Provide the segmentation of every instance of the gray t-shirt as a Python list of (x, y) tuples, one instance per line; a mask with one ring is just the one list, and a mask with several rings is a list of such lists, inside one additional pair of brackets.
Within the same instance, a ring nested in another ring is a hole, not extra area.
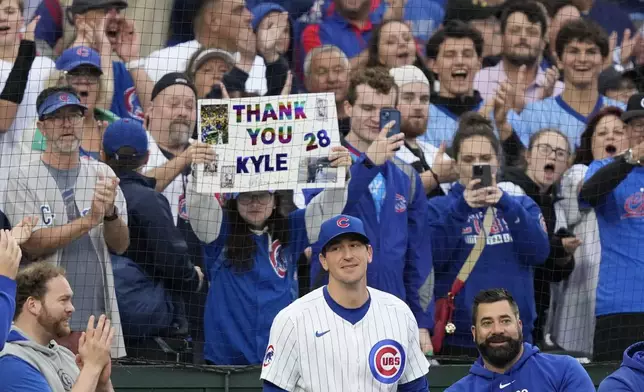
[[(67, 245), (63, 250), (60, 264), (66, 271), (67, 278), (74, 293), (73, 302), (75, 311), (70, 321), (71, 331), (81, 331), (85, 330), (89, 317), (93, 314), (97, 317), (105, 312), (106, 284), (104, 267), (100, 261), (89, 234), (86, 234)], [(68, 170), (60, 170), (45, 164), (60, 189), (65, 205), (68, 222), (71, 222), (81, 217), (75, 198), (75, 187), (80, 168), (78, 167)]]

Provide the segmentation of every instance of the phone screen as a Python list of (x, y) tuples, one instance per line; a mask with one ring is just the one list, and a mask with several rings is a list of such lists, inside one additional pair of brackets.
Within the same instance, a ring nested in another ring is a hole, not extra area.
[(401, 116), (400, 112), (396, 109), (392, 108), (384, 108), (380, 110), (380, 129), (384, 128), (390, 121), (395, 121), (395, 124), (388, 133), (386, 137), (390, 137), (401, 132), (400, 128), (401, 124)]
[(472, 179), (481, 179), (480, 183), (476, 185), (475, 189), (482, 188), (492, 186), (491, 169), (490, 165), (474, 165), (473, 168)]

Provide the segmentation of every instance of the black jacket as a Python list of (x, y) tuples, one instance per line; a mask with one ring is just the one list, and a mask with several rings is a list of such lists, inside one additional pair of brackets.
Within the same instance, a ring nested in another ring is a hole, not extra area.
[[(504, 170), (503, 181), (510, 182), (522, 188), (525, 193), (539, 206), (543, 215), (547, 228), (548, 235), (550, 240), (551, 251), (545, 263), (535, 271), (535, 281), (548, 282), (559, 282), (565, 279), (571, 274), (574, 267), (574, 259), (567, 254), (564, 249), (562, 243), (562, 239), (567, 235), (566, 231), (555, 233), (556, 222), (555, 203), (562, 199), (556, 193), (556, 187), (552, 187), (545, 193), (541, 192), (539, 186), (530, 179), (523, 169), (510, 167)], [(568, 263), (563, 261), (569, 259)]]
[[(168, 333), (172, 336), (188, 334), (185, 304), (190, 302), (193, 295), (199, 288), (199, 279), (193, 263), (189, 255), (187, 244), (179, 228), (175, 225), (168, 200), (159, 192), (155, 190), (156, 181), (152, 178), (147, 177), (135, 172), (129, 171), (117, 173), (120, 179), (120, 187), (126, 200), (128, 212), (128, 224), (130, 235), (130, 246), (123, 256), (131, 260), (142, 269), (154, 284), (162, 283), (168, 295), (172, 300), (175, 313), (173, 322)], [(142, 302), (146, 302), (146, 298), (138, 298)]]

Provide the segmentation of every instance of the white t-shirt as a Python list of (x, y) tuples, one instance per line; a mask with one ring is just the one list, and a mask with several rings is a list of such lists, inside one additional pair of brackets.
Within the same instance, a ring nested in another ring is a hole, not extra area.
[[(180, 205), (184, 196), (184, 184), (187, 190), (188, 182), (191, 176), (186, 176), (180, 173), (164, 190), (162, 193), (168, 201), (173, 215), (173, 219), (176, 225), (180, 209)], [(165, 164), (169, 161), (158, 146), (151, 133), (147, 132), (149, 142), (148, 146), (149, 156), (148, 162), (141, 172), (145, 173), (150, 170), (157, 168)]]
[[(6, 187), (9, 171), (13, 168), (17, 167), (31, 159), (31, 145), (24, 142), (25, 131), (33, 128), (37, 118), (36, 101), (39, 94), (44, 89), (51, 72), (55, 69), (55, 64), (50, 58), (37, 56), (34, 60), (29, 74), (29, 78), (23, 100), (18, 108), (14, 122), (6, 132), (0, 134), (0, 207), (4, 202), (4, 196), (3, 191)], [(5, 88), (6, 82), (14, 64), (10, 62), (0, 60), (0, 91)]]
[(398, 385), (411, 382), (427, 374), (429, 369), (429, 363), (420, 348), (418, 325), (409, 307), (395, 296), (369, 287), (371, 301), (370, 306), (363, 318), (353, 325), (330, 307), (325, 296), (323, 287), (312, 292), (294, 302), (279, 313), (273, 322), (260, 378), (288, 391), (320, 392), (325, 391), (397, 391)]
[[(165, 74), (173, 72), (185, 72), (191, 56), (202, 46), (195, 40), (179, 44), (174, 46), (161, 49), (150, 54), (145, 60), (144, 68), (149, 76), (155, 83), (162, 78)], [(256, 56), (247, 81), (245, 87), (247, 92), (253, 92), (262, 95), (266, 94), (267, 90), (267, 84), (265, 76), (266, 72), (266, 67), (262, 57)], [(237, 61), (239, 58), (239, 53), (231, 53)]]

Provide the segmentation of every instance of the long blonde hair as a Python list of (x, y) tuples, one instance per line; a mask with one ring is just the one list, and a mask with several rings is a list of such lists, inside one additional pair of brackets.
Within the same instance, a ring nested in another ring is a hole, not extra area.
[[(67, 86), (71, 87), (71, 84), (67, 78), (67, 73), (56, 69), (51, 72), (46, 82), (45, 88), (56, 87), (60, 87)], [(106, 89), (106, 85), (108, 82), (102, 76), (99, 80), (97, 96), (97, 101), (93, 107), (101, 109), (109, 110), (109, 108), (104, 108), (101, 104), (101, 97)]]

